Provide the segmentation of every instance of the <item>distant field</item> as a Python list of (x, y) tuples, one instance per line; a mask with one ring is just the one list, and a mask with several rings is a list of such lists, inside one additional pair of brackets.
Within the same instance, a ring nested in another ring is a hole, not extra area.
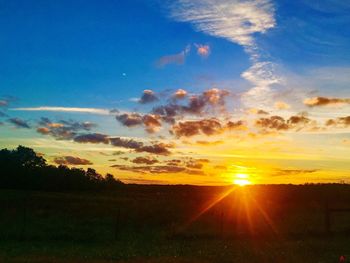
[(167, 262), (336, 262), (340, 255), (350, 255), (350, 213), (340, 212), (331, 215), (331, 233), (326, 233), (325, 224), (325, 210), (327, 206), (333, 208), (350, 208), (350, 187), (346, 185), (272, 186), (252, 186), (243, 188), (176, 186), (145, 186), (127, 185), (113, 192), (48, 193), (42, 192), (0, 190), (0, 262)]

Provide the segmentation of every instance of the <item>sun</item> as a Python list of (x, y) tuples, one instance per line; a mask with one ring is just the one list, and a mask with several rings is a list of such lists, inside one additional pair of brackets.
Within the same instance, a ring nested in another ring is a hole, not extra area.
[(235, 185), (242, 186), (250, 185), (251, 183), (251, 182), (248, 178), (250, 177), (246, 174), (245, 174), (239, 173), (241, 174), (236, 174), (234, 180), (233, 178), (233, 182)]
[(235, 179), (234, 178), (233, 183), (239, 186), (245, 186), (251, 184), (251, 182), (249, 180), (245, 179)]

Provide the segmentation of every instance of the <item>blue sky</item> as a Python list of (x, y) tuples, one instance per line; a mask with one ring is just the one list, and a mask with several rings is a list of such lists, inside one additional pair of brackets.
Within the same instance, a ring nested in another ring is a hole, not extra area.
[[(50, 104), (64, 105), (74, 103), (78, 106), (92, 103), (96, 106), (104, 106), (123, 99), (139, 96), (140, 89), (150, 88), (154, 89), (175, 88), (185, 85), (190, 85), (196, 88), (196, 76), (210, 75), (214, 78), (229, 77), (236, 74), (237, 78), (245, 66), (223, 60), (228, 52), (248, 66), (247, 59), (239, 46), (231, 45), (220, 39), (214, 39), (192, 30), (190, 25), (175, 22), (166, 17), (159, 3), (148, 4), (144, 1), (107, 1), (103, 3), (91, 1), (73, 1), (61, 1), (57, 3), (46, 1), (35, 1), (35, 5), (29, 1), (14, 1), (6, 5), (0, 22), (7, 26), (2, 28), (1, 55), (3, 63), (1, 63), (3, 93), (17, 96), (28, 105), (41, 104), (44, 100)], [(215, 44), (216, 54), (209, 63), (191, 55), (184, 67), (170, 66), (159, 70), (154, 65), (157, 59), (163, 55), (179, 53), (186, 45), (197, 42)], [(84, 101), (76, 101), (77, 94), (84, 97)], [(227, 66), (220, 70), (216, 68), (224, 62)], [(39, 92), (34, 96), (30, 96), (33, 89)], [(100, 93), (96, 99), (96, 92)]]
[[(211, 37), (203, 33), (194, 31), (190, 23), (180, 23), (172, 20), (167, 13), (167, 6), (158, 1), (102, 1), (61, 1), (57, 3), (50, 1), (12, 1), (2, 5), (0, 23), (6, 25), (1, 28), (1, 73), (0, 77), (3, 95), (9, 94), (20, 98), (22, 103), (28, 105), (40, 105), (44, 100), (49, 104), (82, 106), (92, 103), (96, 106), (112, 106), (113, 102), (139, 96), (140, 89), (150, 88), (155, 90), (174, 89), (181, 87), (189, 87), (195, 90), (226, 80), (239, 78), (240, 74), (249, 66), (249, 61), (241, 46), (220, 38)], [(275, 3), (276, 15), (276, 26), (264, 34), (257, 34), (257, 42), (261, 44), (264, 53), (272, 60), (278, 62), (290, 70), (300, 73), (310, 68), (326, 66), (346, 66), (350, 60), (350, 30), (347, 26), (349, 22), (349, 6), (339, 1), (325, 1), (321, 4), (308, 1), (281, 1)], [(183, 66), (171, 65), (161, 69), (154, 66), (156, 60), (163, 55), (179, 53), (187, 44), (202, 43), (210, 44), (212, 51), (211, 58), (204, 60), (191, 53)], [(201, 77), (208, 77), (211, 81), (203, 83)], [(77, 94), (85, 99), (76, 101)], [(37, 91), (36, 96), (31, 95), (33, 89)]]
[[(178, 143), (173, 152), (201, 156), (217, 150), (209, 147), (206, 152), (193, 146), (196, 142), (233, 140), (220, 150), (228, 153), (229, 146), (236, 143), (231, 135), (223, 134), (224, 127), (214, 138), (202, 131), (197, 137), (177, 135), (177, 129), (181, 122), (210, 119), (243, 121), (246, 125), (246, 136), (282, 132), (269, 125), (260, 131), (259, 124), (264, 116), (259, 116), (259, 111), (287, 119), (293, 116), (307, 115), (307, 125), (312, 127), (293, 127), (293, 131), (262, 139), (273, 141), (277, 144), (295, 139), (297, 145), (310, 142), (307, 155), (300, 157), (306, 163), (307, 158), (316, 158), (321, 153), (308, 152), (313, 147), (320, 144), (324, 132), (331, 138), (322, 144), (324, 153), (330, 150), (330, 145), (339, 144), (334, 155), (341, 156), (349, 151), (347, 144), (349, 130), (344, 118), (349, 116), (350, 78), (350, 4), (345, 1), (328, 0), (324, 1), (221, 0), (133, 1), (0, 1), (0, 110), (8, 116), (0, 118), (0, 146), (13, 147), (20, 142), (33, 147), (40, 147), (49, 160), (66, 152), (53, 150), (55, 143), (79, 151), (75, 137), (57, 139), (52, 130), (45, 134), (38, 132), (41, 117), (49, 117), (54, 124), (64, 120), (95, 123), (91, 128), (74, 131), (79, 134), (91, 132), (143, 140), (147, 143), (152, 143), (156, 140), (163, 143)], [(152, 111), (156, 106), (176, 104), (182, 113), (170, 124), (164, 123), (164, 117)], [(143, 124), (125, 125), (117, 116), (132, 113), (141, 114)], [(186, 108), (193, 96), (200, 100), (205, 100), (205, 112), (192, 112)], [(97, 169), (109, 171), (111, 165), (100, 157), (89, 156), (95, 160)], [(75, 112), (70, 108), (89, 108), (105, 110), (107, 114)], [(249, 141), (238, 150), (248, 159), (247, 152), (260, 143)], [(140, 103), (140, 98), (148, 89), (157, 99), (149, 103)], [(175, 100), (172, 94), (180, 89), (187, 91), (185, 100)], [(146, 123), (145, 118), (148, 113), (163, 124)], [(60, 107), (65, 109), (47, 111), (36, 107)], [(28, 123), (30, 130), (20, 123), (9, 120), (16, 118)], [(289, 158), (298, 154), (298, 149), (289, 149)], [(289, 162), (294, 170), (306, 171), (305, 167), (294, 167), (295, 162)], [(208, 183), (205, 179), (195, 178), (193, 182)], [(328, 119), (334, 119), (336, 124), (326, 125)], [(317, 180), (305, 174), (304, 180)], [(120, 113), (107, 113), (113, 109), (118, 109)], [(342, 173), (349, 168), (342, 164)], [(126, 181), (134, 175), (125, 174)], [(268, 154), (275, 157), (273, 148)], [(150, 133), (149, 125), (156, 125)], [(310, 140), (310, 133), (318, 133)], [(235, 161), (224, 159), (225, 164)], [(295, 179), (286, 177), (283, 182)], [(216, 183), (215, 175), (210, 183)], [(97, 147), (107, 146), (99, 144), (93, 145)], [(264, 170), (273, 168), (259, 167)], [(108, 146), (110, 151), (116, 150)]]

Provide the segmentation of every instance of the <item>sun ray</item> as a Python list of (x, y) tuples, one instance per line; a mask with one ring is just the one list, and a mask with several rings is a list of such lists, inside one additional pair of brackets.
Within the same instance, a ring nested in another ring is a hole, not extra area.
[(212, 200), (206, 203), (203, 207), (184, 224), (183, 227), (184, 228), (188, 227), (188, 226), (199, 218), (206, 212), (212, 208), (222, 200), (230, 194), (235, 190), (236, 190), (236, 187), (232, 187), (220, 194)]

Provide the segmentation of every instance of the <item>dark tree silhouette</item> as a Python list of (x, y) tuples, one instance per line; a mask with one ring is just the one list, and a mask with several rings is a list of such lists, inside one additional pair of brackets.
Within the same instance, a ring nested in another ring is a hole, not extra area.
[(0, 188), (13, 189), (24, 189), (37, 190), (60, 191), (85, 190), (92, 190), (115, 189), (119, 187), (123, 184), (120, 180), (116, 180), (113, 175), (108, 174), (104, 177), (91, 168), (88, 168), (86, 172), (82, 169), (74, 168), (70, 168), (64, 165), (60, 165), (57, 167), (52, 165), (48, 165), (45, 159), (37, 154), (33, 149), (22, 146), (18, 146), (15, 150), (4, 149), (0, 150)]

